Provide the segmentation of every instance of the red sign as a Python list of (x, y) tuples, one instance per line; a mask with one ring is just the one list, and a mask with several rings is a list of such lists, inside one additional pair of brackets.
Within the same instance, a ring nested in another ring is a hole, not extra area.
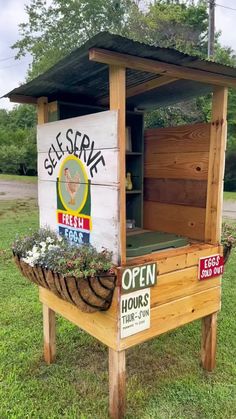
[(223, 274), (224, 270), (224, 261), (223, 256), (222, 256), (218, 254), (212, 256), (201, 258), (199, 260), (199, 270), (198, 279), (200, 280), (204, 280), (219, 276)]
[(86, 217), (82, 215), (74, 215), (69, 213), (58, 211), (57, 213), (58, 223), (65, 226), (74, 228), (78, 229), (87, 230), (91, 230), (90, 219), (89, 217)]

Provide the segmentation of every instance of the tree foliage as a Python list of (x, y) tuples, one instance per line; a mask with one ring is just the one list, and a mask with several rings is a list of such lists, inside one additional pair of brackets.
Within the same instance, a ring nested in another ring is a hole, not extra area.
[(30, 175), (36, 174), (37, 160), (35, 125), (35, 109), (29, 106), (22, 105), (14, 108), (12, 111), (7, 111), (3, 109), (0, 109), (0, 172), (7, 173)]
[(46, 0), (33, 0), (25, 7), (28, 17), (28, 22), (19, 25), (20, 38), (12, 47), (18, 50), (16, 58), (20, 58), (28, 53), (32, 56), (32, 65), (29, 72), (29, 77), (34, 77), (43, 72), (74, 49), (82, 44), (100, 31), (109, 30), (114, 33), (122, 33), (124, 27), (126, 22), (132, 1), (128, 0), (54, 0), (48, 7)]
[[(97, 33), (105, 30), (126, 36), (138, 41), (166, 47), (172, 47), (187, 53), (207, 59), (208, 5), (208, 0), (157, 0), (153, 1), (127, 0), (52, 0), (49, 5), (47, 0), (30, 0), (25, 7), (28, 17), (28, 21), (19, 25), (19, 40), (13, 45), (13, 49), (17, 50), (17, 59), (28, 53), (32, 55), (32, 64), (28, 73), (28, 79), (32, 78), (43, 72), (74, 49), (82, 44)], [(147, 126), (163, 126), (171, 124), (179, 124), (210, 120), (211, 98), (210, 94), (208, 97), (198, 98), (188, 103), (181, 103), (174, 107), (170, 107), (153, 112), (147, 115), (146, 122)], [(236, 119), (235, 115), (236, 93), (230, 90), (229, 98), (228, 127), (229, 151), (236, 150)], [(214, 61), (229, 65), (236, 65), (235, 55), (231, 48), (222, 47), (219, 41), (220, 32), (216, 34)], [(10, 117), (0, 113), (0, 126), (2, 117)], [(26, 115), (22, 115), (22, 120), (26, 121)]]

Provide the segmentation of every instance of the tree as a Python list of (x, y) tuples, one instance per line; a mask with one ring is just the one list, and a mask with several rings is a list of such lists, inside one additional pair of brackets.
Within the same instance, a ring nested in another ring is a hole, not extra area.
[[(32, 56), (32, 64), (29, 70), (28, 78), (32, 78), (43, 72), (75, 48), (82, 44), (97, 33), (104, 30), (124, 35), (136, 40), (166, 47), (173, 47), (187, 53), (207, 59), (208, 4), (207, 0), (156, 0), (152, 2), (146, 1), (145, 8), (140, 6), (144, 1), (134, 0), (53, 0), (49, 7), (46, 0), (31, 0), (26, 7), (28, 22), (21, 24), (19, 28), (20, 38), (12, 47), (17, 50), (17, 59), (29, 52)], [(210, 96), (202, 98), (198, 98), (191, 102), (180, 104), (176, 107), (172, 107), (149, 114), (146, 120), (148, 126), (164, 126), (170, 123), (189, 123), (201, 120), (210, 120)], [(236, 93), (230, 91), (229, 97), (228, 128), (230, 150), (236, 149), (236, 120), (235, 115)], [(223, 64), (236, 65), (235, 53), (229, 48), (224, 48), (220, 45), (219, 38), (220, 33), (217, 33), (215, 40), (215, 55), (214, 60)], [(0, 120), (9, 116), (0, 113)]]
[(20, 38), (12, 47), (18, 50), (16, 57), (20, 58), (28, 53), (32, 56), (32, 65), (29, 71), (29, 77), (32, 78), (43, 72), (71, 51), (82, 44), (97, 33), (104, 30), (109, 30), (114, 33), (121, 33), (126, 22), (132, 1), (133, 0), (53, 0), (49, 7), (45, 0), (31, 0), (29, 4), (25, 6), (28, 17), (28, 22), (19, 25)]
[(149, 4), (146, 14), (134, 2), (132, 5), (132, 13), (130, 13), (126, 29), (128, 35), (141, 42), (145, 42), (156, 45), (175, 48), (186, 53), (201, 55), (202, 56), (207, 54), (207, 39), (208, 21), (207, 4), (203, 1), (199, 1), (195, 4), (190, 0), (183, 1), (173, 0), (159, 0)]
[(4, 173), (23, 174), (36, 174), (37, 170), (37, 155), (36, 144), (35, 121), (36, 116), (34, 107), (22, 105), (17, 107), (16, 107), (11, 111), (7, 111), (3, 109), (0, 109), (0, 171)]

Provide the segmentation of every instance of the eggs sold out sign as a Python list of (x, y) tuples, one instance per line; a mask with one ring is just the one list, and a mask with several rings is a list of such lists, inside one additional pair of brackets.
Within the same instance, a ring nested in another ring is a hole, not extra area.
[(216, 255), (210, 256), (208, 257), (200, 258), (199, 263), (199, 274), (198, 276), (199, 280), (203, 280), (208, 279), (222, 275), (224, 271), (224, 263), (223, 256), (222, 256), (218, 254)]

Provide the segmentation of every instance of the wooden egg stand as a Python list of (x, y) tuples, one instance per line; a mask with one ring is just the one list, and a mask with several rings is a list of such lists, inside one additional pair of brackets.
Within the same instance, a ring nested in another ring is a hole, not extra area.
[[(109, 411), (112, 418), (123, 418), (125, 411), (125, 375), (126, 371), (125, 354), (126, 349), (197, 319), (202, 319), (202, 338), (201, 355), (202, 367), (211, 372), (215, 366), (217, 316), (221, 303), (221, 276), (204, 281), (198, 281), (198, 266), (200, 258), (222, 253), (221, 240), (222, 197), (226, 138), (227, 88), (235, 84), (235, 79), (203, 71), (101, 49), (94, 48), (89, 50), (89, 60), (109, 65), (109, 98), (104, 98), (103, 105), (109, 104), (110, 111), (118, 111), (119, 182), (119, 265), (117, 269), (118, 278), (111, 308), (106, 312), (99, 312), (91, 314), (83, 313), (71, 304), (60, 299), (48, 290), (40, 287), (39, 293), (43, 308), (44, 352), (45, 361), (49, 364), (55, 360), (56, 348), (55, 313), (58, 313), (96, 338), (109, 347)], [(188, 246), (157, 252), (134, 258), (126, 258), (126, 191), (125, 187), (126, 165), (126, 146), (125, 142), (126, 118), (126, 98), (137, 95), (178, 80), (185, 79), (214, 85), (212, 104), (212, 123), (147, 131), (145, 137), (144, 178), (148, 179), (151, 198), (144, 194), (143, 226), (149, 230), (160, 230), (189, 237), (191, 242)], [(138, 333), (122, 338), (120, 334), (121, 328), (120, 306), (122, 297), (122, 273), (128, 267), (142, 266), (148, 263), (157, 263), (158, 281), (151, 289), (150, 327)], [(181, 202), (169, 196), (161, 203), (160, 192), (157, 197), (150, 188), (150, 182), (160, 186), (157, 179), (169, 179), (166, 185), (173, 192), (175, 188), (181, 193), (181, 179), (190, 181), (187, 192)], [(47, 97), (41, 97), (37, 100), (38, 114), (38, 124), (43, 124), (51, 120), (51, 115), (57, 113), (58, 103), (54, 101), (49, 103)], [(148, 82), (126, 89), (126, 68), (160, 75)], [(194, 202), (195, 186), (194, 180), (203, 180), (206, 194), (201, 204)], [(153, 165), (153, 156), (157, 156), (157, 163)], [(159, 167), (157, 174), (154, 167)], [(168, 154), (170, 160), (166, 160)]]

